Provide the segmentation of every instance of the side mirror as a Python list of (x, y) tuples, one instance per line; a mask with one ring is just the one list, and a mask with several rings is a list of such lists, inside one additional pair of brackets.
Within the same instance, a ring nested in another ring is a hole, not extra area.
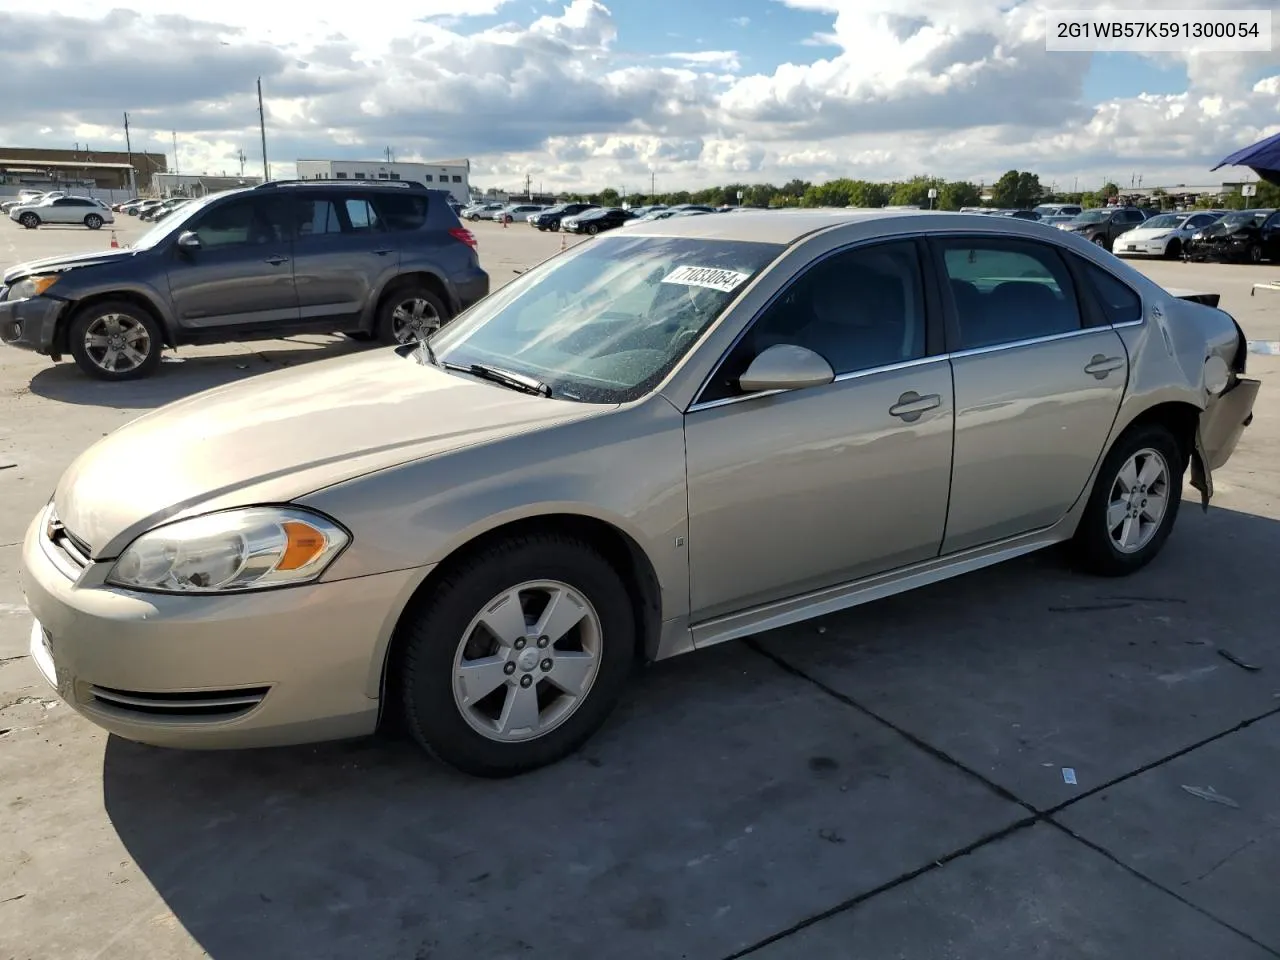
[(818, 354), (801, 346), (789, 344), (777, 344), (766, 349), (755, 357), (739, 380), (741, 390), (751, 393), (779, 390), (797, 390), (831, 383), (835, 377), (834, 371), (828, 362)]
[(182, 232), (178, 237), (176, 242), (179, 249), (189, 251), (195, 251), (201, 249), (201, 242), (199, 236), (195, 231), (188, 230)]

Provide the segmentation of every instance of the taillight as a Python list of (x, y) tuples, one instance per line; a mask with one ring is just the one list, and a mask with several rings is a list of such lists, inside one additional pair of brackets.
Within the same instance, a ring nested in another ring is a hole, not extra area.
[(448, 229), (448, 233), (455, 239), (466, 244), (472, 248), (477, 250), (477, 241), (475, 235), (469, 230), (463, 227), (457, 227)]

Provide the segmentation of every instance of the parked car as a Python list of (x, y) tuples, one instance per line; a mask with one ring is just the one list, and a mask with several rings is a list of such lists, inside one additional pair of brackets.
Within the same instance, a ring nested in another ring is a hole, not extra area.
[(181, 197), (172, 198), (153, 210), (149, 215), (148, 219), (159, 222), (175, 212), (181, 209), (191, 202), (191, 198)]
[(1044, 203), (1033, 208), (1035, 212), (1040, 214), (1042, 218), (1054, 216), (1065, 216), (1072, 217), (1078, 215), (1083, 212), (1082, 206), (1075, 204)]
[(1194, 213), (1176, 213), (1160, 214), (1121, 234), (1114, 245), (1114, 253), (1123, 256), (1150, 256), (1176, 259), (1181, 257), (1185, 243), (1196, 233), (1222, 217), (1225, 211), (1206, 211)]
[(1060, 225), (1059, 229), (1078, 234), (1087, 240), (1109, 251), (1113, 249), (1115, 239), (1124, 232), (1145, 222), (1147, 216), (1136, 207), (1107, 207), (1085, 210), (1068, 223)]
[(1075, 218), (1073, 215), (1042, 215), (1038, 222), (1042, 225), (1056, 227), (1062, 224), (1068, 223)]
[(21, 189), (16, 198), (0, 202), (0, 210), (7, 215), (10, 210), (17, 206), (37, 205), (43, 201), (65, 196), (65, 193), (58, 191), (42, 191), (30, 189)]
[(271, 181), (253, 188), (218, 193), (189, 203), (150, 230), (128, 250), (106, 250), (23, 263), (6, 271), (0, 294), (0, 341), (60, 359), (68, 352), (84, 372), (103, 380), (125, 380), (149, 375), (158, 368), (164, 346), (276, 338), (302, 332), (343, 332), (356, 339), (393, 344), (417, 341), (489, 293), (489, 277), (479, 265), (474, 236), (460, 224), (445, 200), (447, 194), (408, 181), (357, 183)]
[(135, 197), (128, 200), (118, 202), (111, 205), (112, 212), (121, 213), (126, 206), (139, 202), (143, 198)]
[(120, 212), (126, 213), (131, 216), (138, 216), (142, 207), (152, 201), (148, 198), (138, 198), (129, 201), (122, 205)]
[(610, 207), (589, 210), (574, 217), (563, 221), (563, 229), (569, 232), (593, 235), (621, 226), (631, 220), (635, 219), (631, 213), (619, 207)]
[(1266, 260), (1280, 261), (1280, 211), (1273, 209), (1252, 209), (1227, 213), (1218, 220), (1198, 231), (1184, 243), (1185, 258), (1195, 261), (1242, 261), (1256, 263)]
[(531, 226), (541, 231), (559, 231), (563, 220), (568, 217), (572, 217), (591, 209), (599, 209), (596, 204), (576, 202), (555, 205), (530, 217), (528, 221)]
[(142, 220), (148, 219), (147, 214), (165, 203), (165, 199), (152, 198), (143, 201), (134, 208), (132, 212)]
[(155, 204), (147, 206), (140, 210), (139, 219), (146, 221), (157, 221), (171, 210), (188, 202), (190, 198), (180, 197), (169, 197)]
[(1259, 381), (1245, 377), (1245, 334), (1206, 294), (1175, 295), (1077, 236), (1019, 220), (937, 213), (801, 212), (661, 221), (580, 245), (533, 268), (413, 349), (375, 351), (261, 375), (168, 405), (104, 437), (71, 465), (26, 532), (21, 564), (33, 664), (74, 710), (121, 737), (173, 747), (222, 748), (303, 742), (368, 734), (394, 716), (435, 756), (475, 775), (508, 776), (559, 760), (583, 744), (611, 713), (638, 658), (657, 660), (851, 607), (1064, 543), (1084, 571), (1110, 576), (1134, 573), (1159, 554), (1175, 528), (1186, 473), (1208, 503), (1212, 472), (1226, 463), (1250, 419)]
[(42, 200), (34, 204), (18, 205), (10, 209), (8, 217), (28, 229), (34, 229), (45, 224), (64, 225), (81, 224), (92, 230), (100, 229), (103, 223), (114, 223), (114, 215), (106, 205), (92, 198), (61, 196)]
[(519, 221), (528, 222), (530, 217), (541, 212), (545, 209), (542, 205), (524, 204), (514, 204), (505, 207), (499, 211), (495, 219), (500, 222), (511, 223)]
[(506, 203), (496, 202), (486, 202), (486, 203), (475, 205), (466, 209), (465, 214), (465, 218), (471, 221), (488, 220), (493, 220), (500, 211), (506, 207)]
[(1029, 209), (1013, 209), (1006, 213), (1007, 216), (1030, 221), (1038, 221), (1042, 219), (1042, 215), (1035, 210)]

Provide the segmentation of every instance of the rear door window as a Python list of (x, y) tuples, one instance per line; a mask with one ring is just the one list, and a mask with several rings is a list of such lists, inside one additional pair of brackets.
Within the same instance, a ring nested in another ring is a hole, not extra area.
[(351, 232), (358, 234), (381, 232), (382, 228), (381, 219), (367, 197), (349, 197), (345, 199), (344, 206)]
[(375, 207), (386, 228), (392, 231), (408, 231), (420, 229), (424, 226), (427, 216), (427, 198), (419, 194), (393, 194), (389, 192), (372, 198)]
[(955, 311), (956, 325), (954, 350), (970, 350), (1073, 332), (1083, 327), (1071, 277), (1065, 262), (1052, 247), (1037, 242), (996, 238), (937, 240)]

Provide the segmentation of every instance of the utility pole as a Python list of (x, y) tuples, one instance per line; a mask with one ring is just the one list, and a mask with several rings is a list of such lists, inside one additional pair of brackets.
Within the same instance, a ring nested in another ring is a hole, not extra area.
[(651, 170), (651, 183), (650, 200), (656, 200), (656, 172)]
[(244, 175), (244, 170), (247, 158), (242, 148), (238, 150), (239, 171), (239, 175), (242, 179)]
[(136, 194), (136, 184), (135, 171), (133, 165), (128, 113), (124, 111), (124, 131), (126, 139), (127, 160), (129, 164), (129, 188), (132, 193)]
[(261, 78), (258, 76), (257, 83), (258, 106), (260, 122), (260, 129), (263, 163), (263, 170), (264, 182), (270, 180), (266, 143), (265, 126), (265, 116), (263, 104)]
[(531, 200), (532, 199), (531, 180), (531, 175), (526, 173), (525, 184), (525, 189), (527, 197)]
[(176, 137), (176, 131), (171, 131), (174, 156), (174, 173), (176, 179), (179, 173), (179, 166), (178, 149)]

